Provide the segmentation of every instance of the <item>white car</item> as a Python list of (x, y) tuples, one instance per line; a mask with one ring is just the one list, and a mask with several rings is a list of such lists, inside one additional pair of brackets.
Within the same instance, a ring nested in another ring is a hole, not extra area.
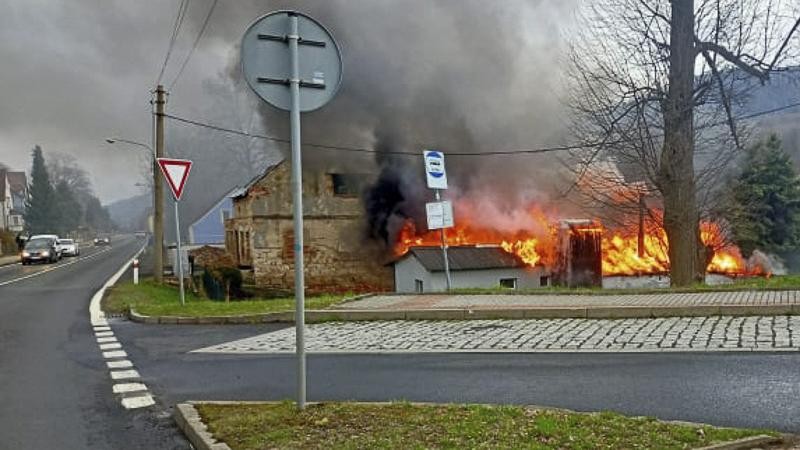
[(63, 256), (79, 256), (80, 252), (78, 245), (73, 239), (61, 239), (59, 242), (61, 246), (61, 252)]
[(55, 241), (55, 250), (57, 254), (57, 258), (60, 259), (62, 256), (62, 247), (58, 235), (52, 234), (42, 234), (40, 235), (35, 235), (30, 237), (29, 240), (40, 239), (51, 239)]

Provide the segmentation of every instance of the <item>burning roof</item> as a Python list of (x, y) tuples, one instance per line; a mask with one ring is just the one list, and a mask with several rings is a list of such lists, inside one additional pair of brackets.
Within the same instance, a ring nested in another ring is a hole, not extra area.
[[(461, 201), (455, 201), (456, 226), (445, 231), (448, 245), (461, 246), (493, 245), (495, 250), (512, 254), (529, 266), (555, 267), (558, 251), (558, 217), (535, 206), (515, 215), (521, 225), (517, 228), (506, 225), (493, 227), (491, 218), (479, 218), (473, 215), (481, 212)], [(665, 231), (652, 220), (645, 221), (640, 225), (624, 226), (611, 229), (603, 227), (598, 221), (585, 221), (592, 231), (601, 235), (602, 271), (603, 276), (618, 275), (660, 274), (669, 272), (668, 243)], [(719, 223), (704, 220), (701, 224), (701, 237), (709, 252), (707, 271), (712, 273), (733, 274), (747, 274), (748, 270), (738, 248), (727, 241)], [(440, 231), (418, 230), (413, 220), (409, 218), (404, 223), (393, 246), (395, 255), (403, 255), (419, 246), (438, 247), (442, 241)], [(441, 261), (441, 254), (436, 254), (436, 261)]]
[[(518, 255), (508, 252), (497, 246), (456, 246), (448, 248), (448, 262), (452, 271), (493, 269), (502, 268), (523, 268), (528, 266)], [(442, 251), (441, 247), (411, 247), (404, 256), (413, 255), (428, 271), (444, 271), (444, 264)]]

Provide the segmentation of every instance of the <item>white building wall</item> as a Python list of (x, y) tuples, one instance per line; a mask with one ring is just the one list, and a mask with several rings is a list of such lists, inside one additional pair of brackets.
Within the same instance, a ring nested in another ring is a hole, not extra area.
[[(549, 274), (543, 273), (542, 268), (509, 268), (457, 271), (451, 271), (452, 287), (456, 289), (479, 288), (491, 288), (498, 287), (502, 278), (517, 278), (517, 289), (527, 289), (540, 287), (541, 276)], [(446, 292), (446, 277), (444, 272), (430, 272), (425, 269), (414, 256), (410, 256), (395, 264), (395, 275), (396, 291), (400, 293), (415, 293), (415, 280), (422, 280), (424, 292)]]
[(416, 292), (416, 287), (415, 280), (421, 280), (423, 283), (423, 292), (431, 292), (432, 280), (431, 273), (429, 273), (415, 257), (411, 256), (403, 259), (395, 264), (395, 288), (396, 292), (407, 293), (412, 293)]

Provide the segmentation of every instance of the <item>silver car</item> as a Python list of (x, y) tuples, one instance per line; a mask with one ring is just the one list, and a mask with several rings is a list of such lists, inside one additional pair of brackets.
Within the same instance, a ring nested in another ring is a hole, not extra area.
[(79, 256), (80, 252), (78, 244), (72, 239), (61, 239), (59, 240), (61, 247), (62, 256)]

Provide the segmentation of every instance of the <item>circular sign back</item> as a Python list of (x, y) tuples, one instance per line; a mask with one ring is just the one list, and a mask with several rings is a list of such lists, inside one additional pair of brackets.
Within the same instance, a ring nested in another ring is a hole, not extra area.
[(333, 37), (324, 26), (309, 16), (292, 11), (277, 11), (262, 16), (249, 26), (243, 37), (241, 48), (241, 56), (243, 73), (247, 83), (263, 100), (280, 109), (287, 111), (291, 110), (291, 96), (288, 82), (291, 77), (291, 58), (287, 36), (291, 34), (291, 15), (297, 16), (299, 41), (298, 49), (300, 84), (300, 112), (307, 112), (320, 108), (333, 98), (341, 84), (342, 74), (342, 64), (340, 50)]

